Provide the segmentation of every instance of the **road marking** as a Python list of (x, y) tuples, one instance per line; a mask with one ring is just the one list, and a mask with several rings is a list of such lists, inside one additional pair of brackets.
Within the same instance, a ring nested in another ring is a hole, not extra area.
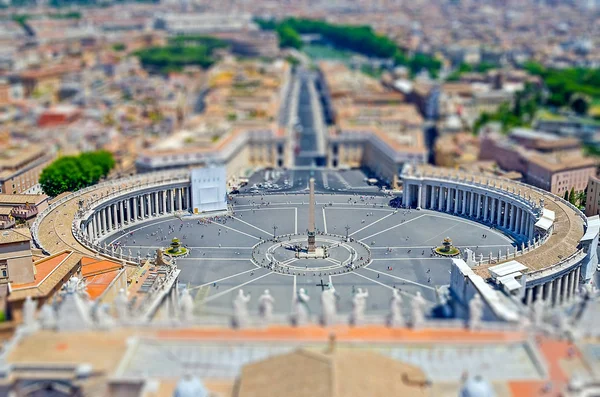
[(325, 207), (323, 207), (322, 210), (324, 226), (324, 232), (327, 233), (328, 233), (327, 228), (327, 224), (325, 211)]
[(241, 220), (241, 219), (234, 216), (231, 217), (247, 225), (264, 233), (270, 236), (271, 236), (271, 233), (268, 232), (249, 223), (245, 221)]
[(371, 260), (374, 261), (408, 261), (425, 260), (429, 260), (452, 259), (450, 258), (431, 257), (423, 258), (414, 257), (411, 257), (407, 258), (376, 258)]
[(260, 240), (260, 238), (238, 230), (224, 225), (219, 223), (214, 222), (209, 220), (210, 223), (213, 224), (217, 225), (220, 227), (222, 227), (239, 233), (248, 236), (257, 240)]
[[(178, 218), (173, 217), (173, 218), (169, 217), (168, 219), (161, 220), (158, 222), (152, 222), (152, 220), (148, 221), (150, 222), (132, 230), (129, 229), (124, 227), (122, 230), (126, 231), (126, 233), (122, 234), (111, 241), (110, 240), (109, 245), (114, 243), (116, 241), (124, 237), (127, 237), (129, 233), (135, 232), (142, 229), (160, 224), (162, 223), (171, 222)], [(119, 233), (119, 231), (116, 232)]]
[(397, 227), (405, 225), (422, 217), (426, 216), (426, 214), (424, 214), (412, 219), (407, 221), (393, 226), (389, 228), (383, 230), (374, 234), (361, 239), (358, 241), (362, 241), (378, 235), (388, 231)]
[(434, 288), (430, 286), (406, 279), (393, 275), (384, 272), (380, 272), (366, 267), (364, 267), (364, 269), (370, 271), (390, 277), (401, 281), (420, 286), (435, 291), (435, 288)]
[(206, 303), (218, 298), (232, 291), (240, 288), (246, 285), (265, 277), (271, 274), (273, 274), (273, 272), (272, 271), (265, 274), (250, 280), (239, 285), (228, 289), (219, 293), (210, 296), (203, 301), (203, 303)]
[(177, 261), (188, 260), (203, 261), (210, 260), (219, 261), (217, 260), (226, 261), (247, 261), (251, 262), (250, 258), (204, 258), (206, 257), (198, 258), (194, 258), (186, 257), (184, 258), (177, 258), (176, 257)]
[(394, 214), (394, 212), (391, 213), (377, 220), (362, 228), (356, 231), (349, 235), (349, 236), (353, 236), (354, 234), (358, 233), (363, 230), (381, 221)]
[[(388, 248), (393, 249), (428, 249), (434, 247), (431, 245), (427, 245), (429, 246), (401, 246), (379, 247), (370, 247), (371, 250), (385, 249), (386, 251)], [(459, 245), (460, 248), (473, 248), (477, 247), (481, 248), (492, 247), (510, 247), (513, 245), (506, 243), (508, 244), (490, 245), (469, 245), (465, 246), (463, 245)]]
[(245, 274), (256, 270), (258, 269), (254, 268), (243, 272), (232, 275), (215, 280), (212, 281), (189, 289), (191, 291), (197, 289), (216, 283)]
[(323, 183), (323, 187), (326, 189), (329, 189), (328, 177), (327, 172), (323, 171), (325, 172), (321, 172), (322, 179)]
[[(355, 272), (351, 273), (353, 274), (363, 278), (378, 284), (392, 290), (396, 289), (376, 280), (367, 277)], [(406, 292), (401, 290), (397, 289), (398, 290), (400, 294), (410, 297), (411, 299), (415, 297), (415, 295)], [(430, 301), (426, 299), (423, 299), (431, 305), (434, 305), (435, 303)]]
[(467, 220), (461, 219), (458, 215), (454, 216), (444, 216), (439, 213), (431, 213), (430, 216), (451, 220), (457, 222), (465, 223), (479, 228), (487, 230), (492, 233), (496, 234), (498, 236), (508, 240), (512, 241), (508, 236), (491, 228), (476, 221), (472, 220)]
[(424, 242), (428, 242), (438, 237), (438, 236), (443, 235), (450, 230), (459, 225), (456, 224), (454, 225), (453, 225), (442, 232), (435, 235), (429, 239)]
[[(219, 250), (224, 249), (241, 249), (239, 250), (247, 249), (251, 249), (254, 247), (224, 247), (226, 246), (218, 247), (196, 246), (188, 246), (184, 244), (185, 247), (191, 249), (215, 249)], [(147, 246), (131, 245), (131, 247), (135, 247), (141, 249), (152, 249), (165, 248), (165, 246)], [(128, 247), (130, 246), (126, 246), (124, 247)]]

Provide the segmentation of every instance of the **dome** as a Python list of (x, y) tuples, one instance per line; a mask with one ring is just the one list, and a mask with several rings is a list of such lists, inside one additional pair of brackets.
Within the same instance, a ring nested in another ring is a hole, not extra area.
[(494, 391), (492, 387), (488, 382), (478, 375), (474, 377), (470, 377), (463, 383), (462, 388), (460, 392), (459, 397), (494, 397), (495, 395)]
[(208, 397), (208, 393), (202, 382), (197, 378), (189, 375), (185, 375), (178, 383), (173, 395), (173, 397)]

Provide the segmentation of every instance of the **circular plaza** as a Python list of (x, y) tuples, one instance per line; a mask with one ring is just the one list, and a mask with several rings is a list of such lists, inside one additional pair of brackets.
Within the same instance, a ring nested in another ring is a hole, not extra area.
[[(275, 314), (288, 315), (299, 290), (308, 296), (307, 306), (314, 316), (320, 312), (320, 296), (325, 289), (335, 288), (339, 313), (346, 314), (351, 311), (353, 298), (358, 291), (368, 291), (367, 309), (370, 314), (387, 314), (392, 291), (399, 291), (407, 308), (418, 293), (433, 307), (447, 291), (451, 276), (452, 257), (464, 257), (476, 274), (490, 281), (489, 267), (515, 260), (525, 267), (526, 291), (522, 299), (526, 305), (540, 298), (557, 304), (572, 297), (582, 275), (582, 264), (587, 253), (581, 241), (587, 227), (586, 218), (562, 199), (529, 186), (501, 179), (486, 179), (449, 170), (423, 167), (403, 172), (404, 191), (400, 202), (380, 192), (352, 191), (353, 185), (333, 185), (335, 173), (329, 170), (314, 174), (319, 185), (313, 212), (309, 211), (308, 176), (297, 172), (290, 180), (295, 190), (271, 192), (254, 191), (229, 197), (227, 210), (206, 214), (191, 214), (190, 172), (147, 174), (103, 183), (60, 198), (39, 215), (31, 230), (36, 245), (48, 254), (68, 249), (83, 255), (101, 255), (123, 262), (135, 272), (139, 264), (156, 257), (158, 250), (167, 255), (175, 240), (182, 255), (173, 256), (180, 271), (178, 282), (192, 294), (198, 312), (209, 314), (230, 314), (233, 299), (240, 289), (251, 296), (250, 310), (258, 309), (258, 299), (267, 289), (275, 301)], [(309, 230), (311, 212), (315, 231)]]
[(132, 253), (134, 257), (147, 258), (168, 246), (175, 236), (190, 253), (185, 257), (176, 259), (180, 272), (179, 281), (188, 288), (206, 313), (224, 313), (230, 310), (232, 301), (240, 288), (254, 298), (249, 305), (258, 307), (257, 299), (266, 289), (275, 298), (275, 313), (289, 314), (293, 297), (301, 287), (311, 299), (308, 304), (312, 313), (319, 313), (321, 292), (332, 285), (338, 297), (338, 308), (341, 313), (350, 313), (354, 293), (360, 288), (369, 292), (369, 313), (387, 314), (392, 290), (397, 289), (406, 299), (407, 311), (410, 300), (418, 291), (432, 307), (437, 301), (437, 288), (450, 283), (451, 260), (431, 252), (446, 236), (451, 235), (455, 246), (461, 249), (468, 248), (486, 257), (513, 249), (515, 243), (509, 236), (479, 223), (432, 211), (394, 208), (389, 206), (389, 197), (334, 194), (316, 194), (315, 226), (317, 247), (323, 247), (327, 254), (322, 257), (301, 257), (301, 250), (307, 245), (308, 194), (238, 196), (231, 200), (231, 213), (214, 216), (166, 216), (142, 222), (113, 234), (100, 243)]

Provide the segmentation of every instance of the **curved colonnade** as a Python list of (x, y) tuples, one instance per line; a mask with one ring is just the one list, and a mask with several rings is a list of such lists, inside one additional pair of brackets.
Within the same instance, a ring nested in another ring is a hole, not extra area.
[[(528, 304), (539, 298), (558, 305), (573, 297), (580, 283), (585, 281), (589, 272), (582, 268), (590, 253), (580, 242), (587, 226), (587, 218), (576, 208), (550, 193), (522, 184), (502, 179), (489, 179), (434, 167), (422, 166), (415, 169), (407, 167), (403, 170), (404, 190), (403, 205), (410, 207), (419, 207), (439, 211), (466, 218), (497, 228), (512, 236), (516, 242), (514, 250), (475, 258), (475, 272), (485, 278), (490, 278), (488, 267), (514, 259), (526, 266), (526, 290), (522, 300)], [(69, 194), (55, 202), (39, 215), (31, 229), (35, 244), (47, 253), (54, 253), (66, 248), (84, 254), (100, 254), (132, 264), (139, 264), (142, 258), (104, 244), (100, 246), (99, 241), (139, 222), (158, 217), (171, 216), (179, 211), (189, 212), (191, 205), (190, 175), (188, 171), (147, 174), (106, 182)], [(555, 220), (541, 228), (539, 222), (549, 212), (554, 212)]]
[(515, 239), (514, 251), (490, 253), (489, 257), (475, 258), (473, 270), (485, 279), (491, 278), (489, 267), (513, 260), (517, 261), (528, 268), (524, 271), (526, 282), (522, 301), (527, 304), (541, 299), (552, 305), (561, 304), (574, 297), (581, 283), (589, 281), (589, 270), (584, 268), (589, 258), (594, 257), (593, 250), (580, 243), (587, 228), (587, 219), (581, 211), (566, 201), (550, 193), (531, 186), (510, 180), (470, 174), (460, 171), (427, 166), (405, 166), (402, 173), (403, 185), (403, 203), (404, 207), (428, 209), (466, 218), (497, 229)]
[[(82, 254), (102, 254), (116, 260), (121, 260), (131, 264), (139, 264), (142, 258), (99, 244), (100, 240), (125, 228), (154, 217), (171, 216), (179, 211), (188, 212), (191, 205), (190, 173), (175, 172), (148, 174), (106, 182), (71, 193), (53, 203), (38, 216), (32, 227), (32, 236), (37, 247), (49, 255), (66, 248)], [(57, 230), (57, 224), (61, 218), (65, 223), (59, 223), (61, 230)], [(70, 233), (64, 232), (71, 223)]]

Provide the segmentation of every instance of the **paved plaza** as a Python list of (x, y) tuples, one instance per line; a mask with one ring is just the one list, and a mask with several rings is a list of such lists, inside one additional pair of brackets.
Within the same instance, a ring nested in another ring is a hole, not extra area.
[[(353, 294), (359, 287), (369, 292), (367, 314), (387, 314), (393, 287), (401, 291), (407, 311), (410, 299), (419, 291), (430, 304), (436, 303), (436, 287), (449, 284), (451, 259), (432, 256), (431, 249), (449, 235), (460, 250), (468, 247), (485, 256), (512, 248), (512, 240), (498, 231), (469, 220), (433, 211), (395, 210), (389, 206), (390, 196), (362, 196), (358, 194), (316, 194), (316, 223), (318, 239), (332, 241), (331, 259), (298, 259), (282, 244), (288, 240), (304, 240), (308, 219), (308, 194), (297, 192), (292, 194), (246, 195), (236, 196), (232, 202), (233, 214), (202, 218), (187, 216), (177, 218), (171, 215), (134, 225), (107, 238), (106, 243), (119, 245), (134, 255), (153, 255), (157, 248), (166, 248), (175, 236), (191, 251), (187, 257), (177, 259), (177, 265), (181, 270), (180, 283), (190, 288), (198, 306), (207, 313), (231, 313), (232, 299), (240, 288), (251, 295), (250, 310), (258, 310), (258, 298), (267, 288), (275, 299), (275, 312), (282, 315), (290, 312), (293, 296), (303, 287), (310, 298), (309, 307), (312, 314), (320, 313), (320, 293), (330, 282), (339, 296), (338, 312), (344, 314), (351, 311)], [(252, 256), (259, 246), (265, 247), (259, 255), (265, 254), (267, 247), (274, 247), (267, 262)], [(268, 266), (269, 261), (285, 264), (278, 267)], [(351, 262), (357, 265), (352, 268), (346, 265)]]

